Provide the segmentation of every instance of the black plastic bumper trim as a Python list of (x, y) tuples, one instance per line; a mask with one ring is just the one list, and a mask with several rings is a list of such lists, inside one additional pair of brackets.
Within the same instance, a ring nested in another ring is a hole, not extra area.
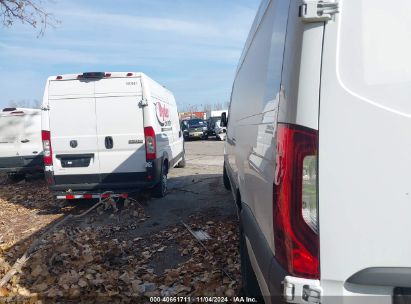
[(289, 275), (276, 260), (272, 251), (252, 212), (248, 205), (242, 202), (242, 208), (240, 218), (242, 227), (244, 232), (251, 244), (257, 262), (272, 297), (281, 297), (283, 293), (282, 282), (287, 275)]

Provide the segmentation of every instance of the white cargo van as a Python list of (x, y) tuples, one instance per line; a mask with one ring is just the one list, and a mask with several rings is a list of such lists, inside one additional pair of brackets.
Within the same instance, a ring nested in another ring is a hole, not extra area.
[(50, 188), (59, 199), (71, 199), (98, 197), (102, 192), (110, 191), (114, 194), (123, 194), (144, 188), (152, 188), (157, 196), (164, 196), (167, 189), (167, 175), (169, 170), (177, 165), (184, 166), (185, 160), (183, 137), (180, 128), (176, 103), (173, 94), (162, 86), (142, 73), (116, 73), (95, 72), (48, 77), (42, 108), (42, 134), (46, 180)]
[(26, 173), (40, 172), (43, 171), (43, 161), (41, 135), (41, 109), (17, 108), (4, 108), (0, 113), (0, 172), (6, 172), (10, 179), (18, 179), (23, 178)]
[(233, 87), (225, 148), (225, 185), (231, 188), (239, 209), (242, 235), (242, 267), (245, 290), (255, 296), (260, 290), (268, 303), (410, 303), (411, 285), (411, 238), (408, 234), (411, 227), (411, 49), (411, 1), (399, 0), (392, 3), (381, 0), (302, 1), (298, 0), (263, 0), (258, 12), (237, 71)]

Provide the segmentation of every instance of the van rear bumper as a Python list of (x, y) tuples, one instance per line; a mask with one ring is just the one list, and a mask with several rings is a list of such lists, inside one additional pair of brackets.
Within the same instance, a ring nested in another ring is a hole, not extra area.
[(60, 195), (69, 193), (72, 194), (84, 194), (108, 191), (114, 191), (120, 193), (138, 191), (144, 189), (152, 188), (160, 182), (162, 157), (151, 162), (151, 166), (147, 168), (145, 172), (112, 173), (102, 174), (61, 175), (56, 175), (49, 171), (45, 171), (45, 177), (50, 190), (54, 192), (55, 195)]
[(43, 171), (43, 157), (40, 153), (40, 155), (30, 156), (24, 156), (4, 157), (0, 157), (0, 172), (14, 172), (19, 173)]

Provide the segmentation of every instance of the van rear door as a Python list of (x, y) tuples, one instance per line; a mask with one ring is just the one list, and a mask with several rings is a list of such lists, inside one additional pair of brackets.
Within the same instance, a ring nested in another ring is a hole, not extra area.
[(382, 0), (344, 0), (335, 21), (328, 22), (325, 27), (319, 126), (319, 210), (321, 279), (325, 288), (339, 282), (338, 290), (389, 295), (393, 287), (411, 287), (411, 177), (411, 45), (410, 18), (411, 4), (409, 0), (397, 0), (393, 6)]
[(24, 117), (24, 125), (22, 133), (20, 135), (20, 143), (19, 154), (26, 156), (35, 156), (40, 153), (41, 153), (42, 149), (41, 134), (41, 114), (40, 110), (36, 111), (27, 111)]
[(20, 111), (14, 111), (8, 112), (0, 113), (0, 157), (9, 157), (18, 156), (18, 152), (21, 144), (20, 139), (20, 135), (23, 131), (24, 127), (24, 113)]
[(49, 101), (51, 141), (53, 152), (53, 164), (56, 184), (62, 183), (66, 184), (75, 183), (80, 183), (85, 181), (78, 175), (87, 175), (87, 183), (97, 183), (100, 181), (99, 174), (100, 170), (99, 166), (97, 133), (96, 114), (95, 112), (96, 104), (94, 96), (94, 81), (72, 80), (62, 80), (58, 81), (50, 81), (49, 90)]
[(95, 81), (96, 112), (98, 152), (99, 152), (101, 177), (103, 183), (130, 182), (135, 181), (144, 174), (144, 179), (146, 170), (145, 166), (146, 160), (144, 138), (144, 124), (143, 109), (140, 104), (142, 97), (142, 89), (141, 78), (111, 78)]

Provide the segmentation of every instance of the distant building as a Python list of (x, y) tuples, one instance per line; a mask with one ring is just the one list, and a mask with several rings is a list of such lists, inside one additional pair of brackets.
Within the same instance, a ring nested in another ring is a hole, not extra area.
[(207, 117), (206, 112), (180, 112), (179, 115), (180, 120), (186, 120), (195, 118), (202, 119), (206, 119)]

